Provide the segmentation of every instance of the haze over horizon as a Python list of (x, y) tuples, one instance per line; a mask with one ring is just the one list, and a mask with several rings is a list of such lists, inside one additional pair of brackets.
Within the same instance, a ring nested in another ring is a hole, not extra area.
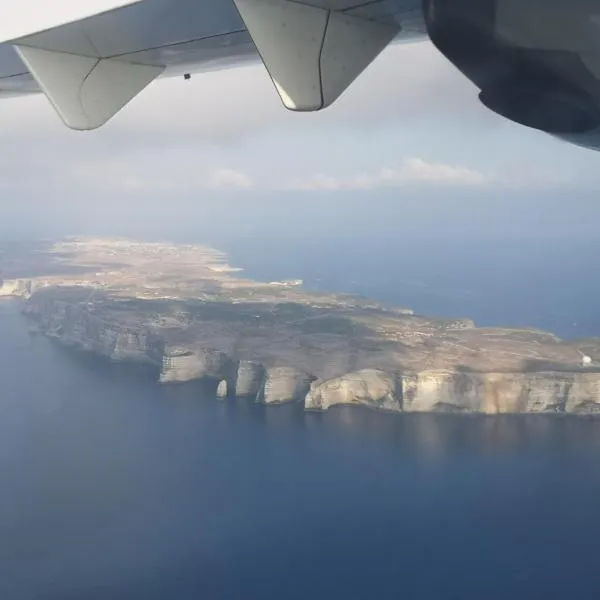
[[(160, 225), (166, 215), (180, 209), (185, 217), (188, 204), (196, 202), (201, 215), (206, 206), (217, 206), (227, 197), (259, 207), (265, 197), (310, 204), (316, 196), (343, 204), (361, 198), (383, 199), (380, 209), (402, 213), (404, 199), (415, 196), (433, 208), (445, 197), (476, 196), (490, 201), (480, 203), (476, 210), (484, 211), (498, 201), (498, 191), (523, 198), (564, 197), (564, 201), (590, 195), (600, 185), (599, 155), (513, 124), (489, 112), (478, 101), (475, 88), (427, 42), (393, 46), (384, 52), (333, 107), (317, 114), (295, 114), (284, 110), (261, 64), (194, 76), (191, 81), (161, 80), (152, 85), (102, 130), (83, 134), (67, 130), (42, 96), (3, 101), (0, 105), (0, 127), (4, 133), (3, 159), (0, 165), (0, 219), (3, 231), (56, 232), (56, 223), (66, 223), (69, 231), (89, 229), (88, 212), (106, 223), (134, 214), (151, 226)], [(587, 208), (586, 217), (600, 218), (600, 210)], [(463, 210), (473, 210), (467, 201)]]

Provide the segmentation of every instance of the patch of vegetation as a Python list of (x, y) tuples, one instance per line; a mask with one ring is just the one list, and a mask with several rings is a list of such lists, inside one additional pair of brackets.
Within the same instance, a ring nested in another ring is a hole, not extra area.
[(298, 324), (299, 329), (305, 333), (322, 333), (338, 335), (355, 335), (361, 331), (362, 327), (356, 324), (350, 319), (344, 317), (340, 317), (332, 315), (326, 315), (309, 318)]

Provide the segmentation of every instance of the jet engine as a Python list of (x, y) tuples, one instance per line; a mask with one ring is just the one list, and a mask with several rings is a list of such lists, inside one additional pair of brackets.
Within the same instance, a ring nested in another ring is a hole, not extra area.
[(534, 128), (585, 147), (600, 149), (600, 5), (597, 0), (424, 0), (425, 23), (432, 42), (455, 66), (480, 89), (479, 99), (487, 108), (519, 124)]

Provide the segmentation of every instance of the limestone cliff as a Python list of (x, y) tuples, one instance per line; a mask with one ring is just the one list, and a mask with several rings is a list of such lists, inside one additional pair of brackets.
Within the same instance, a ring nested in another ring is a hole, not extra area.
[(443, 371), (429, 371), (402, 377), (402, 408), (408, 412), (450, 411), (469, 412), (479, 412), (487, 414), (531, 412), (578, 412), (584, 397), (600, 408), (600, 394), (590, 394), (583, 390), (577, 391), (583, 385), (586, 390), (590, 380), (600, 381), (600, 375), (592, 373), (571, 373), (549, 372), (523, 373), (474, 373)]
[(491, 414), (510, 413), (572, 413), (587, 414), (600, 412), (600, 374), (581, 372), (485, 373), (460, 372), (445, 370), (432, 370), (395, 377), (380, 371), (366, 370), (325, 381), (313, 383), (305, 401), (306, 409), (327, 410), (330, 406), (354, 404), (396, 412), (461, 412)]
[(0, 278), (0, 297), (15, 297), (27, 299), (31, 297), (35, 287), (35, 283), (29, 279), (15, 279), (1, 280)]
[(326, 410), (335, 405), (361, 405), (392, 412), (461, 412), (490, 414), (509, 413), (568, 413), (587, 414), (600, 412), (600, 373), (583, 371), (481, 372), (447, 369), (428, 369), (403, 373), (366, 368), (327, 379), (320, 379), (292, 365), (265, 365), (260, 362), (237, 358), (224, 352), (199, 345), (179, 345), (165, 342), (157, 333), (143, 327), (138, 329), (128, 328), (97, 315), (83, 305), (47, 298), (42, 294), (36, 294), (26, 303), (25, 312), (36, 318), (43, 332), (64, 344), (95, 353), (112, 361), (144, 363), (159, 366), (159, 383), (185, 382), (205, 378), (220, 380), (220, 396), (249, 396), (264, 404), (275, 404), (302, 400), (307, 410)]
[(399, 394), (397, 378), (378, 370), (366, 369), (325, 381), (317, 381), (313, 382), (305, 399), (305, 408), (311, 410), (326, 410), (332, 406), (339, 405), (364, 405), (374, 408), (391, 411), (398, 411), (402, 410), (401, 401), (401, 392)]
[(13, 265), (10, 274), (41, 273), (39, 277), (6, 280), (0, 288), (0, 296), (21, 297), (25, 312), (37, 320), (39, 329), (62, 343), (109, 359), (154, 365), (163, 384), (209, 378), (219, 383), (220, 397), (249, 397), (268, 405), (300, 400), (308, 410), (324, 410), (340, 404), (359, 405), (394, 412), (462, 412), (491, 414), (515, 412), (600, 413), (600, 339), (567, 341), (548, 333), (529, 329), (481, 328), (468, 319), (429, 318), (398, 307), (388, 307), (360, 297), (308, 291), (299, 286), (270, 285), (236, 276), (217, 251), (203, 247), (95, 239), (70, 239), (47, 248), (45, 254), (31, 253), (32, 265), (22, 256)]
[(267, 404), (278, 404), (295, 401), (302, 401), (308, 391), (312, 379), (311, 376), (293, 367), (285, 366), (276, 366), (278, 367), (267, 368), (263, 385), (257, 396), (257, 401)]
[(257, 397), (263, 385), (265, 377), (265, 369), (263, 365), (254, 361), (241, 360), (237, 367), (234, 384), (235, 396), (242, 397)]
[(200, 347), (180, 346), (165, 345), (159, 381), (162, 383), (185, 382), (204, 378), (225, 379), (228, 374), (230, 361), (224, 353)]
[(26, 304), (24, 312), (37, 320), (42, 331), (48, 336), (56, 339), (65, 345), (91, 352), (116, 362), (133, 362), (158, 366), (162, 359), (164, 342), (158, 336), (146, 328), (130, 329), (102, 318), (81, 306), (58, 300), (49, 300), (39, 296)]

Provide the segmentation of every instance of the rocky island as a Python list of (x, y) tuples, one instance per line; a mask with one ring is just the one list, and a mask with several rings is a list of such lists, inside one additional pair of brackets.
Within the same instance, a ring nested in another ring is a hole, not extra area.
[(600, 339), (567, 341), (540, 330), (477, 327), (470, 320), (427, 318), (405, 308), (391, 307), (359, 297), (306, 291), (298, 280), (263, 283), (244, 278), (239, 270), (228, 265), (224, 254), (205, 246), (139, 242), (127, 240), (71, 238), (34, 247), (3, 246), (0, 297), (20, 299), (23, 313), (33, 320), (41, 332), (63, 344), (115, 361), (144, 364), (154, 368), (158, 382), (165, 385), (205, 378), (215, 380), (218, 397), (252, 397), (263, 403), (302, 402), (306, 410), (324, 410), (339, 404), (362, 405), (393, 412), (538, 413), (542, 412), (587, 414), (600, 412)]

